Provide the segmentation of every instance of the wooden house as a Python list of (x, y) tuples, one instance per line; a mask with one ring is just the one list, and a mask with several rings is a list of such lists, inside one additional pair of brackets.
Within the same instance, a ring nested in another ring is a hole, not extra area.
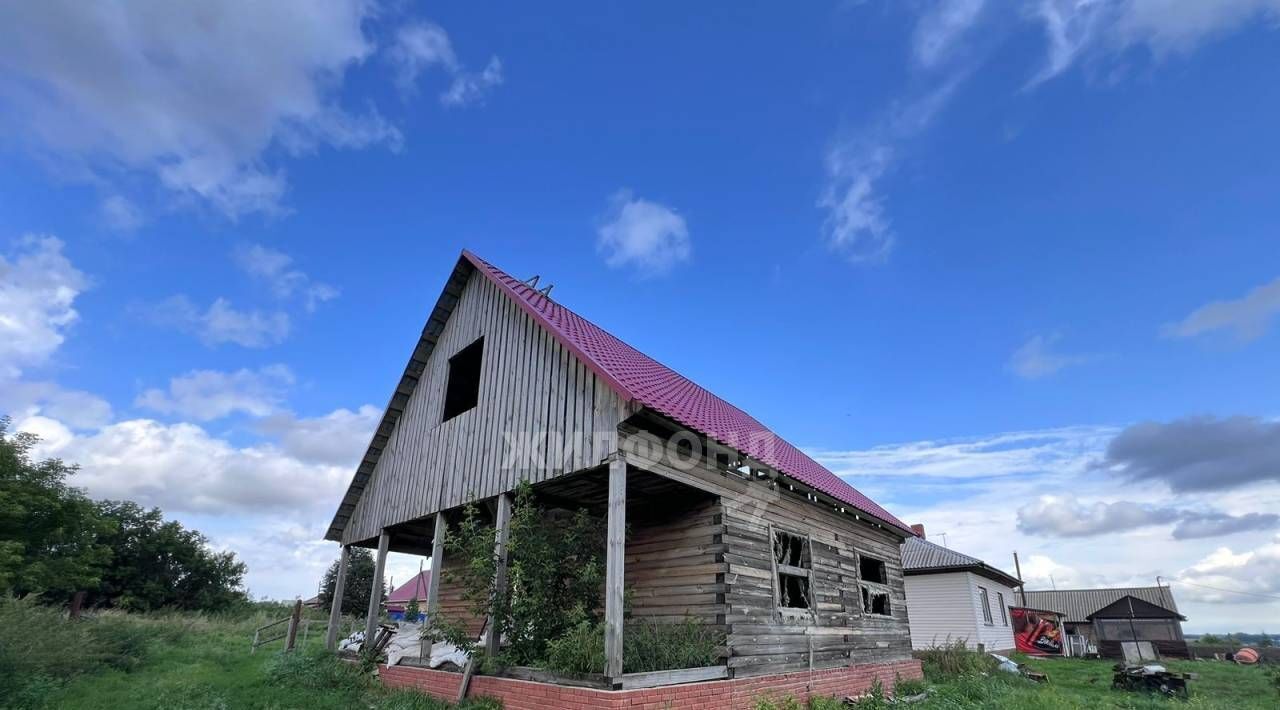
[(346, 551), (352, 545), (377, 549), (375, 584), (380, 583), (387, 550), (431, 556), (433, 570), (427, 596), (427, 612), (464, 613), (459, 590), (450, 588), (441, 533), (467, 503), (479, 502), (497, 527), (498, 585), (503, 584), (502, 559), (514, 488), (528, 480), (540, 500), (567, 508), (584, 507), (599, 515), (608, 532), (605, 608), (607, 677), (621, 687), (625, 589), (630, 593), (629, 615), (661, 622), (694, 618), (728, 633), (720, 678), (742, 678), (827, 670), (865, 688), (871, 677), (919, 677), (918, 662), (912, 661), (900, 545), (912, 532), (906, 525), (752, 417), (559, 304), (533, 279), (521, 281), (465, 250), (453, 268), (404, 369), (376, 431), (326, 534)]

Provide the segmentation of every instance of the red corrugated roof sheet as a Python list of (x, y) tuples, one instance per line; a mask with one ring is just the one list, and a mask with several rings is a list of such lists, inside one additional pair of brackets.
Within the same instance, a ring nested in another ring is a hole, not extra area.
[(509, 295), (587, 365), (624, 396), (665, 415), (689, 428), (735, 449), (807, 485), (882, 521), (913, 535), (909, 527), (856, 489), (774, 433), (754, 418), (666, 366), (649, 357), (526, 284), (465, 249), (464, 257)]

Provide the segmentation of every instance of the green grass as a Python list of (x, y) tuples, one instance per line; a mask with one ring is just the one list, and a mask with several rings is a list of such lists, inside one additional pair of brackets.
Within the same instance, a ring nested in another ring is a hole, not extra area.
[[(353, 664), (343, 663), (321, 650), (322, 640), (313, 634), (304, 650), (289, 655), (281, 654), (279, 641), (251, 656), (249, 647), (254, 627), (285, 615), (278, 609), (214, 617), (196, 614), (102, 614), (77, 622), (69, 622), (56, 612), (22, 602), (0, 599), (0, 686), (0, 708), (18, 710), (127, 708), (145, 710), (299, 709), (442, 710), (453, 706), (418, 693), (388, 690)], [(465, 706), (473, 710), (501, 706), (478, 700)]]
[(948, 708), (1067, 709), (1117, 708), (1134, 709), (1161, 708), (1262, 708), (1273, 709), (1280, 706), (1280, 695), (1274, 685), (1274, 668), (1240, 666), (1223, 662), (1170, 660), (1163, 663), (1170, 671), (1199, 673), (1200, 679), (1190, 681), (1190, 698), (1186, 701), (1169, 699), (1149, 694), (1111, 690), (1114, 661), (1082, 659), (1052, 659), (1038, 660), (1019, 657), (1018, 661), (1048, 675), (1049, 683), (1039, 684), (1002, 672), (947, 674), (927, 670), (927, 683), (931, 691), (928, 700), (910, 707), (925, 710)]

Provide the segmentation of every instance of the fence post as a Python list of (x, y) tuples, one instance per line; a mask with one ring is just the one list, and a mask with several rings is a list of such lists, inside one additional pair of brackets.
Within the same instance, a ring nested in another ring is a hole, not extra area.
[(301, 618), (302, 600), (296, 599), (289, 621), (285, 652), (294, 651), (299, 623)]

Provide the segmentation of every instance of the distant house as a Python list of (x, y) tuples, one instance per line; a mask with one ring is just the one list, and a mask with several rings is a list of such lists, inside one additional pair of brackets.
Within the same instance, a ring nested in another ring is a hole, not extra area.
[(1096, 589), (1026, 591), (1027, 605), (1058, 611), (1064, 615), (1064, 630), (1068, 637), (1080, 636), (1103, 657), (1119, 658), (1123, 656), (1121, 643), (1127, 641), (1149, 641), (1162, 656), (1188, 657), (1189, 653), (1181, 625), (1186, 619), (1178, 610), (1170, 588), (1157, 586)]
[(425, 617), (428, 592), (430, 587), (431, 571), (427, 570), (419, 573), (407, 582), (394, 589), (388, 596), (384, 602), (389, 618), (398, 621), (403, 620), (405, 609), (411, 600), (417, 600), (419, 607), (419, 619), (410, 621), (422, 621)]
[(927, 541), (923, 526), (912, 525), (919, 537), (907, 539), (901, 547), (912, 647), (918, 650), (960, 639), (970, 648), (976, 649), (979, 645), (988, 650), (1013, 650), (1015, 645), (1009, 607), (1017, 604), (1014, 590), (1021, 583), (1018, 579), (977, 559)]

